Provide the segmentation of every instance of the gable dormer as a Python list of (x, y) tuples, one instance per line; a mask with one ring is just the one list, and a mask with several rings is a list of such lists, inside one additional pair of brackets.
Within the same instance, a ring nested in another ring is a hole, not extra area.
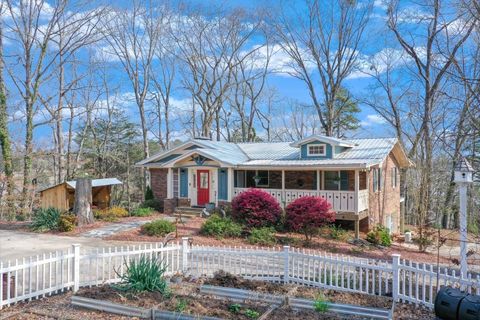
[(318, 135), (314, 135), (295, 142), (290, 145), (294, 147), (300, 148), (300, 158), (308, 160), (309, 159), (330, 159), (335, 158), (335, 156), (350, 148), (351, 148), (355, 145), (347, 141), (336, 138)]

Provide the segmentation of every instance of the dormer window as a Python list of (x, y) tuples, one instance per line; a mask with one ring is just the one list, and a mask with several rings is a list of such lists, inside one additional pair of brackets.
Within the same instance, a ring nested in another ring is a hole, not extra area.
[(310, 144), (308, 145), (307, 146), (307, 155), (310, 156), (326, 156), (326, 145), (324, 144)]

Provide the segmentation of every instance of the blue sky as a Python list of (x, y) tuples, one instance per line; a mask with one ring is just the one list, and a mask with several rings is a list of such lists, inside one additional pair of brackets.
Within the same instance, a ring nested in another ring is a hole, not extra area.
[[(400, 52), (392, 33), (388, 32), (385, 25), (386, 21), (386, 7), (382, 0), (375, 0), (372, 15), (364, 39), (361, 53), (361, 58), (364, 63), (363, 69), (367, 68), (371, 60), (376, 61), (376, 56), (390, 50), (394, 55)], [(138, 119), (138, 112), (134, 103), (130, 86), (119, 61), (110, 61), (108, 65), (109, 71), (109, 82), (112, 86), (119, 88), (120, 97), (116, 102), (124, 110), (125, 114), (130, 115), (132, 119)], [(269, 85), (276, 88), (282, 101), (297, 101), (308, 104), (311, 102), (305, 84), (301, 81), (285, 74), (269, 76)], [(383, 137), (394, 135), (382, 118), (366, 105), (361, 104), (361, 112), (359, 116), (362, 123), (361, 129), (351, 134), (358, 137), (367, 136)], [(344, 82), (344, 86), (356, 97), (360, 98), (368, 94), (368, 89), (373, 83), (372, 78), (360, 72), (356, 72)], [(245, 6), (251, 8), (277, 6), (277, 1), (246, 1), (236, 0), (227, 2), (211, 0), (212, 5), (225, 4), (232, 7), (239, 6)], [(401, 8), (407, 17), (409, 13), (422, 14), (422, 9), (417, 3), (404, 0)], [(23, 130), (21, 122), (21, 113), (15, 112), (15, 121), (11, 123), (14, 139), (20, 139)], [(51, 141), (51, 129), (45, 126), (36, 129), (36, 141)], [(191, 100), (183, 90), (175, 90), (174, 99), (179, 105), (187, 103)], [(14, 102), (12, 108), (21, 107), (21, 101), (15, 92), (10, 81), (10, 101)], [(7, 53), (15, 53), (15, 45), (7, 39), (6, 44)], [(181, 136), (181, 127), (178, 123), (175, 128), (179, 136)], [(417, 26), (417, 22), (413, 20), (410, 24), (414, 30)], [(292, 1), (296, 4), (302, 5), (303, 1)], [(204, 3), (204, 1), (194, 0), (193, 2)], [(409, 63), (405, 60), (403, 66)], [(85, 49), (82, 54), (87, 55)], [(399, 73), (403, 72), (399, 66)]]

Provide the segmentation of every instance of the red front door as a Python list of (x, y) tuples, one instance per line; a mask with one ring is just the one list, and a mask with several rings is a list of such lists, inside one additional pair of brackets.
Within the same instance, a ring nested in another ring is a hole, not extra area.
[(208, 203), (209, 203), (209, 171), (207, 170), (197, 170), (197, 205), (202, 206)]

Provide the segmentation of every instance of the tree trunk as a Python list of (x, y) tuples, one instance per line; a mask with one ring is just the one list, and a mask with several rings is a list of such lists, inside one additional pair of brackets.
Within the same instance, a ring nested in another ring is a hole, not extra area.
[[(8, 118), (5, 85), (3, 75), (3, 41), (2, 22), (0, 19), (0, 144), (4, 165), (4, 172), (6, 177), (7, 207), (12, 210), (14, 209), (12, 200), (14, 186), (13, 177), (13, 169), (10, 137), (8, 129)], [(11, 210), (8, 214), (14, 214)], [(0, 6), (0, 13), (2, 10), (2, 6)]]
[(94, 222), (93, 214), (91, 206), (92, 204), (92, 186), (91, 179), (87, 178), (77, 178), (76, 181), (75, 195), (75, 199), (73, 211), (77, 218), (79, 226), (90, 224)]

